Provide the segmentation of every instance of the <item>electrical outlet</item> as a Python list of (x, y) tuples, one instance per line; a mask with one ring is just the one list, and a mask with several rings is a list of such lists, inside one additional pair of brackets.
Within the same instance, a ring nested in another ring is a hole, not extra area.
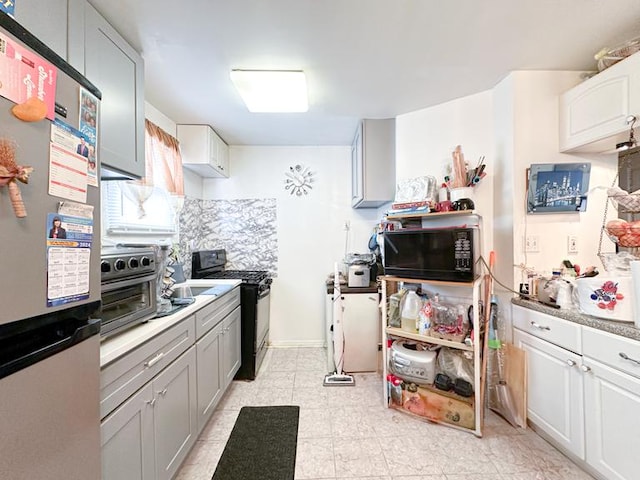
[(539, 237), (535, 235), (527, 235), (525, 238), (525, 252), (531, 253), (535, 252), (539, 252)]
[(567, 249), (568, 253), (578, 253), (578, 237), (574, 235), (570, 235), (568, 236), (568, 240)]

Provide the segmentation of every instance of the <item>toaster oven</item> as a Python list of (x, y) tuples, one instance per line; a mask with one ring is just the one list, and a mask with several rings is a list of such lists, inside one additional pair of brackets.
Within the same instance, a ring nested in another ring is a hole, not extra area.
[(413, 382), (419, 384), (433, 384), (435, 376), (437, 351), (427, 350), (418, 350), (415, 344), (400, 340), (396, 340), (392, 343), (390, 355), (390, 368), (391, 372), (408, 382)]
[(101, 308), (100, 312), (102, 337), (112, 335), (137, 324), (145, 322), (155, 317), (157, 308), (157, 274), (156, 255), (153, 247), (103, 247), (101, 254)]

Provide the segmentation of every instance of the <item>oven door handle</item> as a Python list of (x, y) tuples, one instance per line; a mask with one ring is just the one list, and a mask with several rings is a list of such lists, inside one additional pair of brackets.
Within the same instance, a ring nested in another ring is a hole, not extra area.
[(259, 293), (258, 298), (258, 300), (262, 299), (266, 297), (270, 294), (270, 287), (267, 288)]
[(138, 277), (121, 280), (117, 280), (108, 283), (102, 284), (102, 291), (105, 292), (128, 286), (135, 285), (149, 281), (154, 281), (156, 277), (156, 273), (142, 277)]

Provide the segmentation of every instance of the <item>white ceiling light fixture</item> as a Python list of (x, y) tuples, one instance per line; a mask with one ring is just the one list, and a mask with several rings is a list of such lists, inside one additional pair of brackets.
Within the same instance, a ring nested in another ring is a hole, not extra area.
[(257, 113), (276, 112), (280, 113), (293, 112), (308, 112), (308, 99), (305, 72), (298, 70), (247, 70), (233, 69), (230, 75), (231, 79), (250, 112)]

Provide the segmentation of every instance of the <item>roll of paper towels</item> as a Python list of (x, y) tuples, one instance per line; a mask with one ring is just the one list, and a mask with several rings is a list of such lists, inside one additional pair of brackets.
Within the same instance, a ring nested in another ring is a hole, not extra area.
[(633, 289), (633, 315), (634, 323), (637, 328), (640, 328), (640, 261), (630, 261)]

